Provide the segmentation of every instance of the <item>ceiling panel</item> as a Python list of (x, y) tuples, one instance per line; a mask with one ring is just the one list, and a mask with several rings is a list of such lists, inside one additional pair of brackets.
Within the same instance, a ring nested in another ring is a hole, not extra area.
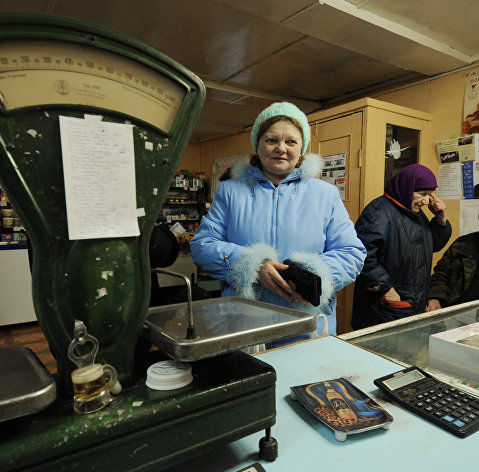
[(223, 4), (235, 9), (237, 9), (267, 19), (267, 20), (275, 23), (279, 23), (308, 8), (317, 4), (318, 0), (239, 0), (218, 0)]
[(477, 32), (477, 22), (479, 15), (479, 2), (474, 0), (424, 0), (372, 0), (368, 1), (360, 0), (347, 0), (352, 4), (357, 5), (364, 10), (389, 19), (405, 26), (426, 36), (441, 42), (459, 51), (472, 56), (477, 56), (479, 49), (479, 36)]
[(367, 57), (324, 42), (311, 37), (299, 42), (236, 76), (227, 83), (262, 90), (267, 88), (271, 93), (318, 101), (316, 107), (320, 106), (321, 102), (379, 82), (385, 82), (400, 77), (404, 79), (410, 78), (408, 71), (371, 59)]
[(288, 29), (278, 32), (277, 25), (263, 19), (226, 6), (213, 0), (206, 1), (190, 0), (166, 1), (136, 0), (110, 0), (99, 2), (95, 0), (83, 0), (75, 3), (70, 0), (57, 0), (53, 10), (55, 14), (72, 16), (105, 25), (143, 41), (178, 61), (204, 79), (220, 81), (262, 59), (301, 37), (301, 33)]
[(435, 74), (450, 70), (466, 65), (464, 58), (458, 58), (448, 54), (449, 50), (444, 51), (431, 48), (420, 43), (412, 37), (406, 37), (396, 32), (375, 25), (324, 4), (317, 7), (295, 17), (288, 22), (287, 26), (301, 32), (367, 56), (382, 62), (406, 69), (429, 75)]
[(243, 97), (235, 104), (234, 108), (227, 102), (211, 99), (210, 93), (207, 98), (210, 102), (210, 106), (204, 108), (202, 113), (201, 120), (209, 123), (210, 125), (217, 124), (223, 127), (228, 125), (234, 128), (234, 133), (229, 133), (232, 134), (242, 132), (246, 126), (253, 123), (258, 113), (258, 109), (263, 109), (269, 105), (270, 101), (253, 97)]
[(49, 13), (49, 5), (51, 2), (51, 0), (0, 0), (0, 11), (4, 12), (13, 11), (27, 11), (34, 12)]
[[(452, 49), (449, 45), (430, 40), (426, 46), (422, 43), (428, 39), (400, 25), (395, 24), (380, 17), (372, 17), (368, 15), (363, 15), (360, 10), (343, 0), (324, 0), (320, 2), (316, 2), (287, 19), (282, 19), (280, 27), (293, 29), (303, 34), (312, 36), (327, 42), (392, 65), (425, 74), (432, 75), (463, 66), (469, 62), (469, 57)], [(268, 13), (258, 8), (255, 13), (266, 18)], [(375, 1), (366, 3), (369, 5)], [(377, 26), (374, 21), (378, 22)]]
[(281, 0), (1, 0), (0, 11), (28, 11), (55, 14), (90, 21), (124, 33), (148, 44), (182, 64), (200, 77), (207, 86), (207, 100), (193, 135), (193, 140), (200, 141), (239, 132), (251, 126), (258, 113), (272, 101), (289, 100), (309, 112), (361, 97), (386, 86), (420, 80), (466, 67), (479, 59), (479, 37), (476, 33), (476, 26), (479, 22), (479, 1), (461, 0)]

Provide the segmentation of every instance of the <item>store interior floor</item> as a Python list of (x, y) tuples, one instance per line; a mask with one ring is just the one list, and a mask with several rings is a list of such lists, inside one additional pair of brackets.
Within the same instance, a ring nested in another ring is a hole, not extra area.
[(48, 343), (38, 323), (36, 322), (29, 323), (25, 323), (0, 327), (0, 348), (16, 346), (28, 347), (33, 351), (48, 370), (52, 374), (57, 371), (57, 367), (56, 362), (49, 349)]

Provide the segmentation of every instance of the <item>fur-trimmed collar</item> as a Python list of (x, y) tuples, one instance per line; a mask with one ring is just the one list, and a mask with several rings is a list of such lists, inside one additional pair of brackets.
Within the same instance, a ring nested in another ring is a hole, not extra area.
[[(304, 155), (304, 160), (300, 168), (294, 169), (291, 173), (285, 180), (292, 180), (296, 178), (302, 179), (317, 178), (323, 167), (323, 162), (318, 154), (310, 153)], [(233, 179), (246, 181), (251, 184), (257, 180), (257, 176), (256, 172), (260, 170), (252, 165), (247, 161), (240, 161), (233, 167), (231, 172)]]

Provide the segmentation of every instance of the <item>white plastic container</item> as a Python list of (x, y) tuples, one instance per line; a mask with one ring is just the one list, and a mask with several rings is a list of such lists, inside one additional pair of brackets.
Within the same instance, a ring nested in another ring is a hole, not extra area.
[(458, 377), (477, 382), (479, 382), (479, 347), (474, 347), (479, 343), (473, 338), (479, 336), (479, 323), (475, 323), (443, 332), (429, 336), (429, 362), (431, 367), (439, 369)]
[(183, 387), (191, 383), (193, 379), (191, 365), (187, 363), (179, 362), (172, 360), (165, 360), (151, 365), (147, 370), (147, 375), (146, 384), (149, 388), (157, 390), (171, 390)]

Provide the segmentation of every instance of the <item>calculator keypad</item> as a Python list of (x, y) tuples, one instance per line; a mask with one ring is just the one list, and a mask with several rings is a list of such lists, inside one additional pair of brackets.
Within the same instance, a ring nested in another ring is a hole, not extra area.
[(479, 398), (472, 396), (465, 392), (445, 384), (439, 383), (433, 387), (404, 399), (411, 407), (419, 409), (424, 415), (428, 415), (454, 428), (460, 429), (475, 422), (479, 429)]

